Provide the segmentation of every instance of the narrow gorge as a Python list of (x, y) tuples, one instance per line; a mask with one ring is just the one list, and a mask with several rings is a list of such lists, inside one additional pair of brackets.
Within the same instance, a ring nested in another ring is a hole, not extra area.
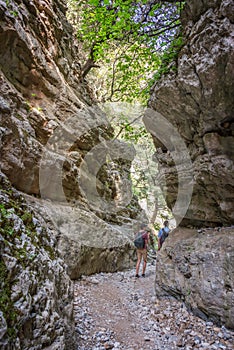
[[(74, 280), (101, 272), (115, 272), (135, 268), (136, 258), (133, 237), (140, 224), (148, 219), (132, 192), (130, 173), (135, 154), (132, 147), (114, 137), (114, 130), (97, 101), (90, 80), (82, 76), (83, 56), (72, 26), (66, 18), (67, 4), (66, 0), (0, 0), (0, 155), (0, 252), (0, 348), (5, 350), (76, 349), (78, 342), (73, 313)], [(233, 109), (234, 83), (234, 5), (232, 0), (188, 0), (181, 14), (183, 44), (167, 72), (152, 86), (147, 110), (143, 118), (147, 131), (152, 135), (155, 147), (155, 161), (159, 169), (162, 190), (168, 206), (179, 223), (170, 235), (157, 257), (154, 287), (157, 298), (172, 296), (184, 302), (187, 308), (202, 319), (234, 330), (234, 184), (233, 173), (234, 147), (233, 143), (234, 125)], [(159, 130), (161, 120), (178, 133), (187, 155), (179, 151), (168, 130)], [(107, 166), (107, 154), (111, 159), (111, 166)]]

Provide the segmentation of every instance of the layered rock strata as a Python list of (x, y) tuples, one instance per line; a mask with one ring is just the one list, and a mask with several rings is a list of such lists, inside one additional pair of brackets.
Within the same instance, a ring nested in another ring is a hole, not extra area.
[[(1, 169), (8, 177), (15, 188), (27, 194), (73, 206), (77, 210), (90, 210), (94, 213), (89, 228), (89, 232), (96, 232), (95, 226), (101, 219), (117, 226), (126, 222), (128, 230), (132, 225), (130, 218), (137, 224), (139, 209), (138, 205), (131, 194), (129, 172), (134, 153), (123, 144), (117, 141), (111, 141), (113, 130), (102, 111), (96, 106), (90, 107), (94, 104), (91, 88), (82, 80), (78, 51), (71, 27), (65, 17), (66, 9), (65, 2), (59, 0), (55, 2), (45, 1), (1, 2), (0, 42), (1, 52), (0, 60), (1, 72), (1, 97), (0, 101), (1, 119)], [(69, 221), (69, 216), (65, 219)]]
[[(70, 25), (66, 19), (66, 0), (0, 1), (0, 116), (1, 120), (0, 135), (1, 170), (8, 178), (13, 186), (25, 196), (33, 216), (43, 216), (44, 222), (37, 225), (50, 228), (46, 235), (51, 256), (40, 256), (44, 263), (33, 255), (31, 264), (28, 250), (40, 254), (35, 246), (39, 238), (24, 247), (27, 251), (20, 259), (26, 272), (20, 267), (19, 275), (21, 286), (17, 291), (16, 300), (14, 290), (9, 290), (16, 305), (16, 319), (7, 325), (4, 314), (1, 314), (3, 329), (1, 335), (5, 349), (10, 349), (10, 334), (6, 328), (14, 328), (15, 320), (24, 326), (22, 333), (17, 329), (12, 337), (16, 342), (16, 348), (39, 349), (43, 346), (53, 349), (72, 348), (73, 337), (69, 325), (65, 327), (65, 319), (70, 317), (65, 309), (71, 310), (72, 306), (69, 289), (71, 283), (66, 273), (61, 257), (67, 261), (69, 277), (76, 278), (85, 273), (89, 274), (100, 271), (111, 271), (132, 266), (133, 250), (130, 241), (141, 214), (130, 189), (129, 170), (134, 153), (123, 144), (112, 140), (113, 131), (104, 114), (94, 103), (91, 89), (81, 77), (81, 66), (78, 48)], [(11, 284), (12, 271), (17, 261), (17, 251), (13, 249), (11, 253), (12, 257), (4, 257), (4, 275)], [(16, 240), (29, 240), (25, 235), (26, 227), (22, 224)], [(7, 250), (8, 242), (1, 246), (4, 254), (8, 254)], [(38, 303), (35, 307), (32, 300), (39, 292)], [(71, 345), (64, 340), (71, 333)], [(63, 297), (67, 299), (67, 306), (63, 308)], [(25, 292), (20, 290), (24, 284), (28, 286)], [(41, 275), (36, 278), (34, 271), (39, 271)], [(37, 288), (43, 284), (42, 292)], [(60, 250), (58, 259), (57, 252), (58, 246)], [(3, 282), (1, 289), (6, 287)], [(22, 209), (28, 206), (22, 204)]]
[[(188, 188), (193, 186), (193, 192), (188, 210), (181, 225), (202, 226), (226, 226), (234, 222), (234, 182), (233, 175), (234, 145), (233, 141), (234, 125), (233, 113), (234, 77), (234, 42), (233, 5), (232, 1), (223, 0), (204, 3), (203, 1), (189, 1), (186, 5), (182, 16), (184, 45), (179, 52), (175, 72), (170, 73), (155, 84), (152, 93), (149, 106), (164, 116), (179, 133), (181, 137), (181, 141), (185, 143), (192, 163), (191, 173), (192, 181), (187, 184)], [(173, 165), (173, 139), (171, 150), (158, 139), (154, 138), (157, 150), (156, 156), (160, 166), (162, 175), (166, 182), (166, 197), (169, 207), (173, 208), (177, 197), (178, 177), (183, 176)], [(182, 166), (181, 172), (186, 171)], [(154, 118), (150, 123), (154, 123)]]
[[(79, 53), (72, 33), (72, 29), (65, 17), (66, 9), (64, 1), (50, 2), (32, 2), (24, 1), (18, 6), (18, 2), (1, 2), (1, 27), (0, 32), (1, 54), (0, 58), (1, 74), (1, 98), (0, 102), (1, 116), (1, 169), (7, 175), (14, 186), (23, 192), (56, 200), (73, 201), (85, 201), (82, 195), (79, 180), (79, 168), (86, 155), (99, 143), (108, 148), (105, 143), (113, 137), (113, 130), (102, 111), (97, 107), (90, 107), (93, 102), (91, 88), (81, 79), (80, 72)], [(98, 191), (103, 195), (113, 199), (118, 191), (113, 177), (101, 168), (106, 164), (102, 157), (100, 166), (101, 173), (97, 180)], [(113, 182), (112, 191), (104, 185), (107, 179)], [(128, 175), (124, 175), (124, 166), (117, 169), (126, 179)], [(128, 164), (131, 159), (127, 158), (126, 164)], [(46, 166), (48, 172), (43, 171)], [(61, 184), (56, 183), (57, 179)]]
[(122, 218), (123, 222), (121, 226), (117, 224), (106, 222), (87, 209), (78, 206), (74, 207), (60, 203), (52, 203), (47, 200), (39, 200), (26, 195), (26, 200), (31, 204), (36, 211), (52, 224), (55, 230), (55, 235), (59, 249), (63, 258), (67, 262), (69, 276), (73, 279), (77, 279), (83, 275), (89, 275), (100, 272), (113, 272), (126, 269), (134, 266), (135, 262), (135, 250), (132, 244), (132, 226), (136, 221), (129, 218)]
[[(146, 125), (152, 132), (156, 148), (156, 157), (168, 206), (173, 209), (177, 202), (177, 209), (183, 210), (183, 204), (187, 201), (188, 206), (182, 218), (179, 217), (180, 229), (171, 233), (171, 237), (166, 241), (158, 256), (155, 286), (157, 295), (172, 295), (185, 301), (192, 310), (202, 317), (233, 328), (234, 275), (233, 270), (233, 262), (234, 250), (233, 246), (234, 180), (233, 176), (234, 146), (233, 140), (234, 128), (233, 110), (234, 80), (234, 11), (233, 2), (228, 0), (207, 2), (191, 0), (187, 2), (182, 14), (183, 36), (184, 43), (178, 54), (177, 62), (170, 64), (175, 68), (155, 83), (149, 104), (150, 108), (145, 119)], [(158, 132), (157, 118), (164, 120), (164, 124), (169, 128)], [(181, 142), (174, 143), (173, 135), (168, 130), (177, 130)], [(177, 153), (183, 143), (185, 147), (183, 152)], [(178, 187), (181, 191), (180, 202), (177, 197)], [(201, 228), (201, 232), (195, 231), (194, 227)], [(185, 162), (185, 153), (189, 159)], [(191, 231), (182, 227), (190, 227)]]

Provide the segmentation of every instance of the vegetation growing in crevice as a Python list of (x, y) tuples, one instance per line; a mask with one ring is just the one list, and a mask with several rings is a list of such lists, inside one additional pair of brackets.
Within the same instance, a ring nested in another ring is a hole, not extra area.
[(17, 332), (17, 328), (15, 324), (16, 319), (17, 317), (17, 313), (14, 307), (14, 304), (11, 298), (11, 280), (10, 280), (7, 268), (1, 256), (0, 261), (0, 292), (1, 290), (0, 297), (0, 308), (7, 323), (7, 333), (10, 339), (13, 339)]
[(47, 233), (45, 228), (40, 225), (40, 233), (37, 232), (38, 225), (38, 221), (35, 217), (33, 212), (31, 211), (23, 198), (17, 191), (13, 189), (5, 178), (1, 176), (0, 181), (0, 194), (2, 203), (0, 205), (0, 251), (1, 255), (0, 260), (0, 309), (6, 322), (6, 332), (11, 343), (14, 343), (14, 340), (20, 329), (20, 325), (18, 321), (21, 317), (20, 311), (16, 308), (12, 299), (12, 289), (14, 285), (19, 283), (17, 276), (19, 273), (29, 267), (42, 249), (44, 248), (50, 259), (54, 259), (56, 255), (54, 247), (47, 242)]
[(154, 75), (152, 81), (151, 79), (151, 84), (155, 82), (156, 81), (161, 79), (162, 75), (168, 74), (171, 71), (176, 72), (177, 70), (177, 61), (178, 55), (180, 51), (184, 44), (184, 41), (182, 36), (181, 33), (178, 37), (174, 38), (167, 50), (164, 51), (161, 57), (160, 65), (158, 70), (157, 71)]
[[(17, 260), (17, 269), (28, 267), (28, 260), (32, 260), (32, 254), (27, 248), (27, 241), (25, 240), (24, 244), (19, 245), (16, 244), (16, 240), (20, 241), (21, 235), (24, 234), (29, 237), (34, 244), (37, 244), (35, 238), (36, 234), (32, 213), (24, 209), (20, 198), (14, 198), (14, 192), (10, 189), (6, 190), (1, 188), (1, 193), (7, 195), (8, 201), (0, 204), (0, 228), (1, 250), (2, 251), (7, 247), (8, 253), (6, 257), (1, 251), (0, 268), (0, 309), (2, 312), (7, 324), (7, 332), (9, 339), (13, 340), (18, 331), (19, 327), (16, 322), (18, 313), (14, 306), (14, 303), (11, 298), (12, 291), (11, 288), (17, 281), (13, 279), (8, 270), (6, 261), (10, 256)], [(17, 222), (17, 227), (15, 226)]]

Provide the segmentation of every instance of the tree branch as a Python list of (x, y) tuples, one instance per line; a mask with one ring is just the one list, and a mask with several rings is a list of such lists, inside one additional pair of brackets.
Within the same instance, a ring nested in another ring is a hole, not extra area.
[(92, 68), (100, 68), (100, 66), (96, 64), (95, 63), (93, 59), (92, 58), (88, 58), (88, 59), (84, 65), (81, 69), (82, 78), (85, 78), (86, 76)]
[(138, 120), (143, 117), (141, 116), (143, 115), (141, 115), (137, 116), (134, 120), (133, 118), (133, 121), (130, 122), (125, 125), (120, 129), (118, 133), (114, 138), (115, 139), (117, 139), (124, 129), (125, 129), (126, 125), (128, 126), (133, 124)]
[(172, 26), (168, 25), (170, 26), (164, 28), (160, 31), (156, 32), (158, 31), (150, 33), (149, 31), (147, 34), (150, 38), (151, 37), (157, 36), (167, 31), (168, 30), (170, 30), (180, 26), (179, 22), (178, 24), (176, 24)]

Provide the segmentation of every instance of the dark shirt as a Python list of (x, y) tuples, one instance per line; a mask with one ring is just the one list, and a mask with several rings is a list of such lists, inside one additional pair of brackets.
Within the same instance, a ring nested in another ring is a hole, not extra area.
[(148, 240), (149, 236), (148, 238), (148, 232), (145, 231), (142, 236), (144, 240), (144, 248), (142, 249), (146, 249), (147, 247)]

